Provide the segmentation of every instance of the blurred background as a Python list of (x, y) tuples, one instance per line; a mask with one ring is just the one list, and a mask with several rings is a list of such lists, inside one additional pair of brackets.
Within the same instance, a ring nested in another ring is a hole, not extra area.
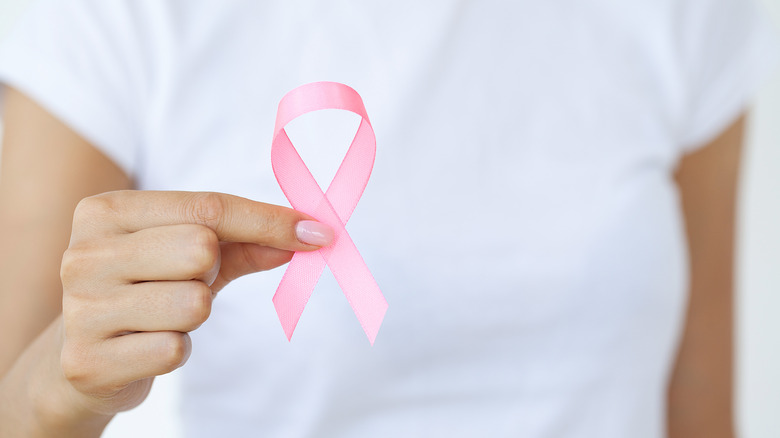
[[(737, 268), (737, 397), (736, 404), (739, 434), (742, 438), (775, 438), (780, 436), (780, 69), (763, 86), (753, 103), (743, 166), (739, 216)], [(119, 438), (145, 436), (156, 437), (179, 437), (179, 428), (176, 416), (178, 376), (173, 373), (158, 378), (148, 400), (137, 409), (120, 415), (111, 423), (104, 436), (110, 438)], [(0, 0), (0, 43), (17, 18), (31, 0)], [(780, 0), (760, 0), (777, 27), (780, 30)]]

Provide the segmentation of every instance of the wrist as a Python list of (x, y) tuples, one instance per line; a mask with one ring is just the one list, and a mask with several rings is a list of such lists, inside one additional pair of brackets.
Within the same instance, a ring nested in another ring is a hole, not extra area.
[(60, 365), (60, 355), (62, 343), (62, 326), (60, 317), (55, 320), (28, 348), (19, 358), (0, 384), (0, 435), (7, 436), (44, 437), (99, 437), (112, 416), (99, 414), (90, 409), (88, 405), (88, 397), (77, 392), (65, 378)]

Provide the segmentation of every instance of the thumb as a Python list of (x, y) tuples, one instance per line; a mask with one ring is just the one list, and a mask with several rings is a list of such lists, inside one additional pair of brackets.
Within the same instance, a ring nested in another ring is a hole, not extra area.
[(230, 282), (240, 277), (251, 273), (273, 269), (290, 261), (294, 252), (251, 243), (235, 242), (220, 242), (221, 256), (221, 266), (215, 280), (211, 285), (212, 294), (215, 294)]

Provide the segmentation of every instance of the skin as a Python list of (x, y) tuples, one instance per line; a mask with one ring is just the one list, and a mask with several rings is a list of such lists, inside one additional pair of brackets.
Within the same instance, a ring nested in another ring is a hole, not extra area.
[[(109, 159), (21, 93), (11, 90), (7, 93), (0, 193), (0, 329), (4, 335), (0, 349), (0, 436), (53, 437), (97, 437), (115, 413), (132, 408), (144, 400), (155, 377), (184, 365), (192, 348), (187, 334), (208, 319), (214, 294), (230, 281), (247, 273), (273, 268), (289, 261), (293, 251), (318, 249), (295, 239), (294, 224), (310, 218), (292, 210), (222, 194), (130, 191), (134, 183)], [(669, 437), (732, 437), (731, 404), (731, 269), (735, 188), (742, 127), (740, 120), (713, 144), (683, 159), (678, 173), (692, 256), (692, 287), (688, 321), (669, 391)]]
[(135, 407), (147, 397), (154, 376), (169, 373), (185, 363), (192, 349), (188, 333), (208, 319), (214, 295), (230, 281), (248, 273), (270, 269), (290, 261), (293, 251), (308, 251), (320, 248), (299, 241), (295, 231), (298, 222), (312, 218), (291, 209), (218, 193), (113, 191), (91, 196), (97, 192), (130, 188), (131, 182), (109, 160), (22, 94), (11, 91), (7, 97), (6, 125), (0, 198), (0, 241), (4, 242), (0, 272), (0, 330), (4, 330), (0, 392), (0, 436), (83, 437), (98, 436), (115, 413)]
[(697, 437), (730, 438), (735, 436), (732, 410), (733, 388), (733, 269), (736, 206), (741, 150), (744, 134), (745, 118), (741, 117), (708, 146), (683, 158), (676, 176), (679, 187), (686, 224), (690, 259), (690, 295), (685, 329), (671, 380), (668, 401), (669, 437)]

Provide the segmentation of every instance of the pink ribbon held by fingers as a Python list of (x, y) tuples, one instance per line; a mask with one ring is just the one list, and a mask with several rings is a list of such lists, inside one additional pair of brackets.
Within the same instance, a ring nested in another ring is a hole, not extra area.
[[(286, 94), (279, 103), (272, 145), (272, 165), (275, 176), (282, 190), (294, 209), (303, 212), (332, 227), (335, 233), (334, 243), (313, 252), (295, 252), (272, 300), (286, 335), (290, 339), (315, 286), (326, 265), (330, 268), (356, 315), (372, 346), (388, 306), (384, 297), (347, 231), (345, 226), (364, 191), (373, 167), (376, 149), (375, 135), (361, 98), (355, 90), (341, 83), (329, 82), (315, 82), (298, 87)], [(363, 118), (339, 168), (324, 194), (291, 142), (284, 128), (292, 120), (306, 113), (324, 109), (338, 109), (352, 112)]]

